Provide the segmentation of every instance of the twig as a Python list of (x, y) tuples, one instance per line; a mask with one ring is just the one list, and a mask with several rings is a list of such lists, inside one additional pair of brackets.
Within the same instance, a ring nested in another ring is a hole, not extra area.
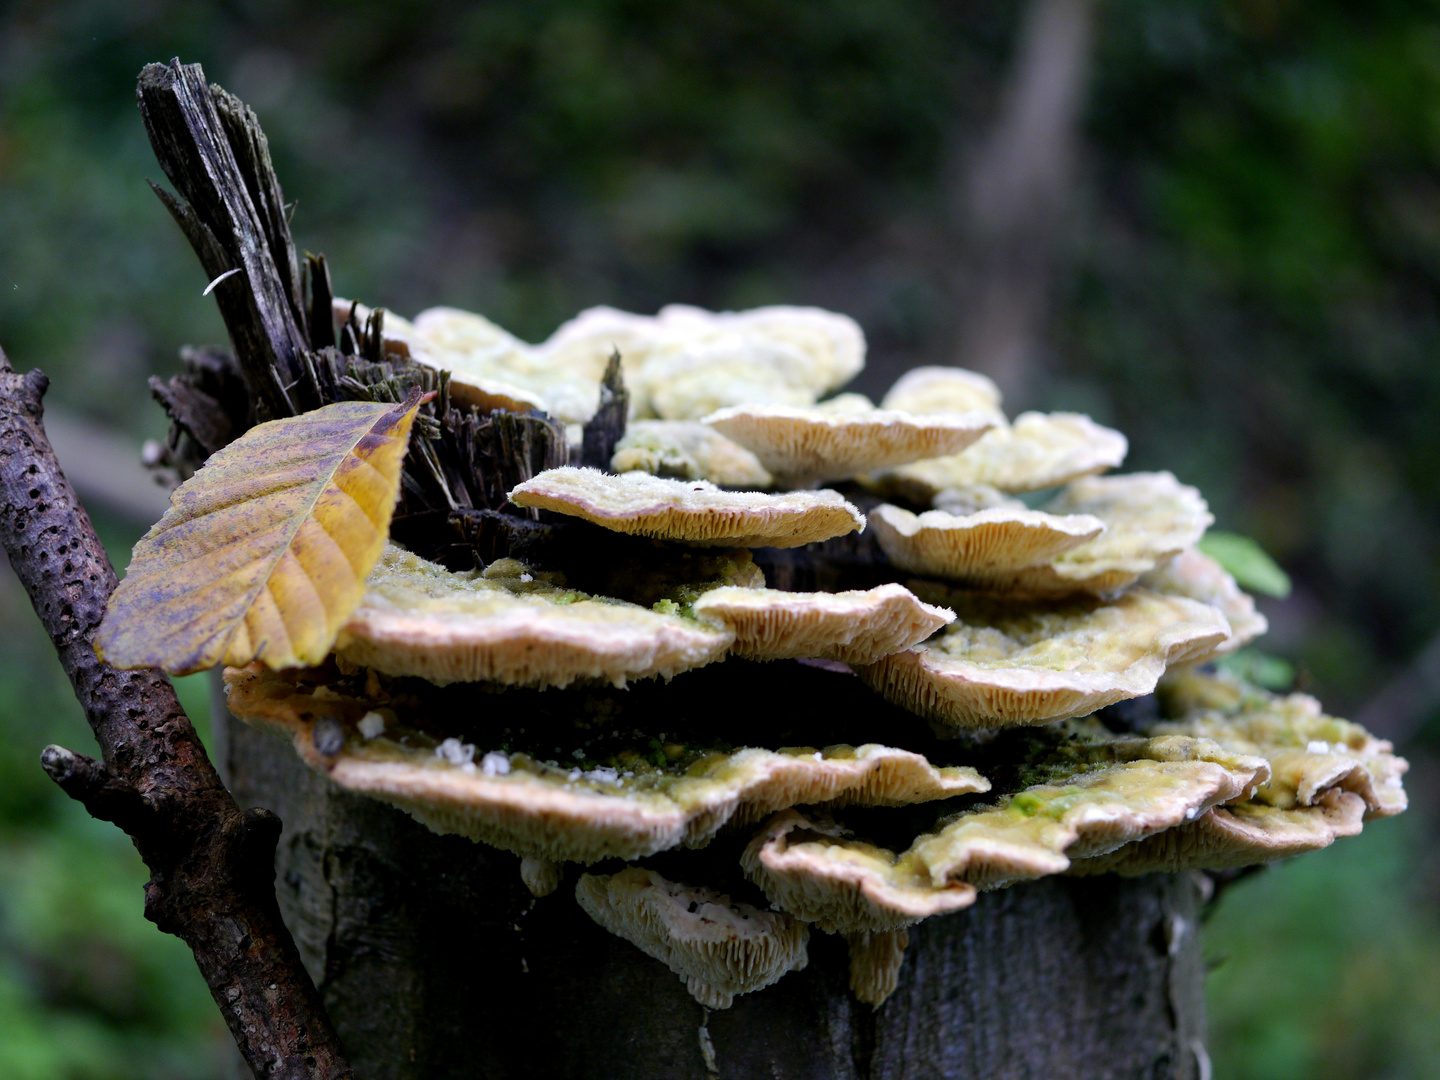
[(244, 1057), (259, 1079), (351, 1077), (319, 996), (280, 917), (273, 889), (273, 858), (281, 822), (266, 810), (241, 811), (221, 782), (166, 678), (155, 670), (119, 671), (99, 661), (90, 644), (117, 578), (87, 516), (58, 465), (43, 429), (41, 399), (49, 381), (39, 370), (18, 376), (0, 349), (0, 532), (12, 565), (52, 641), (102, 750), (101, 763), (53, 745), (41, 757), (48, 775), (96, 817), (114, 822), (130, 835), (151, 873), (145, 900), (146, 917), (187, 943)]

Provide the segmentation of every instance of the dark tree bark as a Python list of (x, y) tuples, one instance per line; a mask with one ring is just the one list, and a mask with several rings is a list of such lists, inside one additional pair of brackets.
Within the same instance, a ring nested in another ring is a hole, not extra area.
[(951, 1080), (955, 1078), (1201, 1078), (1203, 1071), (1203, 970), (1197, 932), (1203, 882), (1196, 876), (1054, 878), (983, 895), (973, 908), (913, 926), (897, 992), (876, 1010), (855, 1000), (848, 989), (848, 958), (842, 938), (812, 934), (809, 965), (765, 990), (737, 997), (731, 1009), (706, 1013), (669, 969), (590, 921), (573, 899), (574, 868), (554, 894), (535, 900), (521, 883), (518, 857), (461, 838), (435, 835), (395, 808), (344, 792), (305, 767), (286, 745), (229, 719), (226, 759), (231, 785), (242, 801), (271, 805), (286, 823), (277, 855), (277, 890), (284, 912), (360, 1077), (389, 1080), (568, 1078), (576, 1080), (703, 1080), (711, 1075), (700, 1045), (704, 1027), (725, 1080)]

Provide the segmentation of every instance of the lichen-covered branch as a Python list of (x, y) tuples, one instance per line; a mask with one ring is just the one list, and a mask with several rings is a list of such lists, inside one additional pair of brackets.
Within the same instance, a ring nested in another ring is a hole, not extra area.
[(161, 929), (185, 939), (247, 1062), (259, 1078), (348, 1077), (352, 1074), (274, 900), (273, 857), (281, 822), (266, 810), (241, 811), (222, 784), (166, 678), (155, 670), (119, 671), (99, 661), (90, 644), (117, 578), (86, 514), (57, 463), (43, 429), (41, 399), (49, 380), (38, 370), (18, 376), (0, 350), (0, 533), (13, 567), (53, 643), (100, 746), (101, 762), (52, 745), (41, 758), (47, 773), (96, 817), (114, 822), (130, 835), (152, 875), (146, 890), (146, 915)]

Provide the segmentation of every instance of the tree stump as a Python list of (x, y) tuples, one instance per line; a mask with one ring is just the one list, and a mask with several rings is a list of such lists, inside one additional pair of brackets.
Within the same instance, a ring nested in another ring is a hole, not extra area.
[(895, 993), (876, 1009), (850, 995), (845, 940), (817, 933), (811, 937), (809, 966), (719, 1012), (704, 1009), (667, 967), (595, 925), (573, 900), (574, 869), (554, 894), (535, 900), (521, 883), (518, 856), (458, 837), (435, 835), (396, 808), (342, 791), (303, 765), (285, 744), (222, 715), (223, 763), (241, 805), (264, 805), (284, 819), (275, 881), (280, 905), (358, 1076), (370, 1080), (569, 1078), (576, 1080), (760, 1080), (951, 1080), (955, 1078), (1180, 1078), (1208, 1076), (1203, 1045), (1203, 967), (1197, 930), (1203, 885), (1196, 874), (1049, 879), (984, 894), (972, 908), (915, 925)]

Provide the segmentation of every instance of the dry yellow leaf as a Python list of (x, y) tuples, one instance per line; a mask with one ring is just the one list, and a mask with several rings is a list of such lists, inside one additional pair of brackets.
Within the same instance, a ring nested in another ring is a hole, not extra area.
[(363, 597), (365, 579), (384, 550), (411, 426), (422, 399), (417, 389), (403, 404), (342, 402), (296, 417), (260, 424), (216, 454), (172, 495), (172, 506), (135, 546), (126, 576), (112, 596), (93, 645), (104, 661), (121, 668), (158, 667), (172, 674), (187, 674), (223, 663), (238, 666), (257, 659), (274, 668), (318, 664), (328, 653), (339, 629)]

